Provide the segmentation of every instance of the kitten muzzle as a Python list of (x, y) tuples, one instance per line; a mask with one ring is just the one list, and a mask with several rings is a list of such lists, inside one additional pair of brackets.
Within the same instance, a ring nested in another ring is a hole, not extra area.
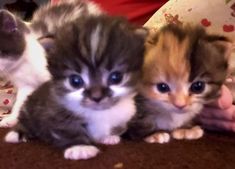
[(86, 94), (88, 98), (92, 101), (96, 103), (98, 103), (103, 102), (101, 101), (108, 97), (110, 97), (110, 92), (108, 88), (100, 87), (93, 87), (85, 91)]

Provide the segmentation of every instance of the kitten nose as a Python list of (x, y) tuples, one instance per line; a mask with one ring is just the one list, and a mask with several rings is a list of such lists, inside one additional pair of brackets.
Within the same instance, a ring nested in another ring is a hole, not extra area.
[(93, 97), (90, 99), (98, 103), (104, 98), (102, 97)]
[(173, 99), (173, 103), (172, 101), (173, 105), (179, 109), (182, 109), (186, 107), (187, 105), (187, 99), (179, 96), (179, 97), (174, 100)]
[(88, 95), (91, 100), (95, 102), (99, 103), (104, 97), (103, 89), (99, 87), (95, 87), (91, 88), (88, 92)]
[(186, 107), (186, 104), (175, 104), (173, 105), (179, 109), (184, 109), (182, 108)]

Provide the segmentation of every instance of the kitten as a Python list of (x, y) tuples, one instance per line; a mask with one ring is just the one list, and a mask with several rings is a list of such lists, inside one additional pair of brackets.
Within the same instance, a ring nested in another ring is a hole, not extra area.
[(25, 139), (29, 139), (34, 137), (65, 149), (64, 154), (64, 158), (73, 160), (86, 159), (96, 156), (99, 151), (93, 143), (116, 144), (120, 142), (120, 135), (125, 131), (127, 123), (134, 115), (136, 111), (134, 100), (134, 95), (137, 93), (135, 88), (143, 61), (145, 35), (146, 31), (141, 28), (136, 28), (129, 24), (126, 20), (115, 17), (101, 15), (96, 17), (92, 16), (66, 24), (63, 28), (58, 30), (53, 48), (49, 50), (48, 65), (49, 70), (52, 75), (52, 80), (44, 84), (31, 95), (21, 110), (18, 125), (4, 138), (8, 142), (19, 142)]
[[(3, 50), (13, 51), (9, 56), (5, 54), (1, 55), (2, 61), (0, 66), (0, 70), (4, 71), (5, 76), (11, 80), (18, 90), (15, 104), (14, 105), (11, 114), (5, 118), (0, 123), (0, 127), (11, 127), (16, 124), (20, 108), (27, 96), (41, 84), (50, 78), (46, 65), (47, 65), (44, 49), (46, 50), (50, 48), (51, 41), (57, 29), (66, 23), (86, 15), (98, 15), (102, 13), (99, 7), (92, 2), (80, 0), (62, 0), (57, 4), (52, 6), (50, 2), (36, 10), (32, 20), (28, 23), (22, 21), (18, 18), (3, 9), (2, 16), (2, 31), (0, 37), (2, 37), (2, 43), (13, 44), (6, 50), (4, 45), (0, 47), (0, 51)], [(18, 29), (18, 25), (23, 28)], [(14, 33), (16, 28), (18, 33)], [(12, 66), (15, 70), (10, 70)]]
[(39, 43), (32, 32), (30, 30), (27, 24), (23, 22), (20, 18), (18, 18), (9, 12), (5, 10), (0, 10), (0, 73), (11, 81), (18, 90), (15, 103), (12, 109), (11, 115), (4, 118), (0, 123), (0, 127), (9, 127), (14, 125), (17, 121), (17, 117), (19, 113), (19, 109), (29, 94), (42, 83), (48, 80), (50, 76), (46, 68), (47, 62), (45, 56), (45, 52), (43, 48)]
[(179, 26), (168, 24), (152, 37), (152, 42), (147, 44), (147, 46), (141, 80), (139, 90), (140, 94), (136, 97), (137, 113), (130, 123), (129, 128), (125, 136), (135, 139), (146, 137), (144, 141), (151, 142), (157, 142), (162, 143), (170, 141), (170, 132), (173, 138), (178, 139), (197, 139), (203, 136), (203, 130), (198, 126), (190, 128), (193, 119), (201, 110), (204, 104), (211, 102), (219, 96), (221, 86), (225, 80), (228, 65), (226, 60), (227, 56), (227, 46), (230, 42), (224, 37), (214, 35), (210, 35), (202, 28), (198, 26), (193, 26), (187, 25), (183, 26)]

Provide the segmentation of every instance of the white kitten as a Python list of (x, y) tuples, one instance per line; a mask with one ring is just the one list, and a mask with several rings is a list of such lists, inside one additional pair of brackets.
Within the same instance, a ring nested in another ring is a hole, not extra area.
[(0, 123), (0, 127), (10, 127), (16, 124), (20, 108), (29, 94), (30, 94), (41, 84), (46, 81), (50, 78), (47, 68), (47, 64), (46, 55), (44, 49), (37, 40), (34, 35), (29, 29), (27, 25), (19, 19), (7, 11), (2, 9), (0, 12), (0, 37), (1, 41), (0, 48), (0, 70), (3, 76), (6, 76), (14, 85), (18, 90), (15, 103), (12, 109), (11, 114), (3, 119)]

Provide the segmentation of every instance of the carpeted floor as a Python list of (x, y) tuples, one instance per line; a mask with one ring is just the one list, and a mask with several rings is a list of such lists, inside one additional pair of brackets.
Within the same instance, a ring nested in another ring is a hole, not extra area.
[[(98, 156), (92, 159), (84, 161), (72, 161), (63, 159), (62, 151), (59, 150), (38, 142), (23, 143), (16, 145), (8, 144), (1, 141), (0, 144), (0, 169), (235, 169), (235, 135), (231, 134), (207, 133), (202, 139), (195, 141), (179, 141), (173, 140), (167, 144), (147, 144), (143, 142), (135, 142), (125, 141), (119, 145), (111, 146), (101, 146), (102, 152)], [(8, 130), (6, 129), (0, 129), (0, 138), (2, 139)]]

